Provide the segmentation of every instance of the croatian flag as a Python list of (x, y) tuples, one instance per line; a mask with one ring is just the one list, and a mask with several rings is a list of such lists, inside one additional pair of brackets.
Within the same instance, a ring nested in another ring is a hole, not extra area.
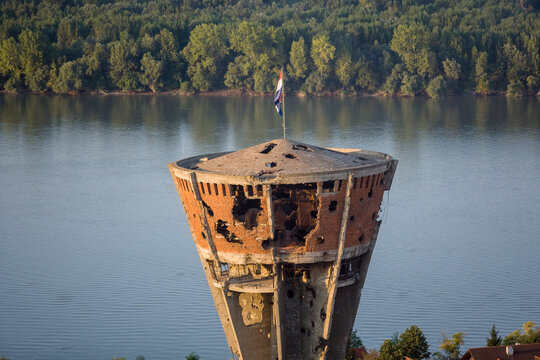
[(283, 116), (281, 105), (282, 105), (282, 75), (283, 69), (281, 69), (279, 78), (275, 93), (274, 102), (276, 109), (277, 113), (281, 116)]

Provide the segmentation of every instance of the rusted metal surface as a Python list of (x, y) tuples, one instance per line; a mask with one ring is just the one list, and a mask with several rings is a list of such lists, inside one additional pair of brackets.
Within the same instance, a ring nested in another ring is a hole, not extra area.
[(351, 330), (380, 223), (378, 218), (384, 191), (390, 188), (398, 161), (385, 154), (355, 149), (326, 149), (288, 140), (278, 139), (235, 152), (202, 155), (170, 164), (169, 168), (180, 197), (232, 352), (242, 359), (343, 359), (348, 334)]

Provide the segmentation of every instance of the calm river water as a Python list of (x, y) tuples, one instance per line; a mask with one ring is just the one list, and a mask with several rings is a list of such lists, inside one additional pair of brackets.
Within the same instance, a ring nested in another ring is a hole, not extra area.
[[(167, 164), (190, 155), (239, 149), (282, 136), (281, 122), (275, 113), (270, 97), (78, 96), (0, 95), (0, 355), (15, 360), (84, 359), (107, 360), (118, 355), (133, 360), (140, 354), (148, 360), (182, 359), (193, 350), (204, 359), (231, 359), (230, 354)], [(368, 348), (378, 347), (385, 339), (415, 323), (422, 328), (435, 352), (443, 330), (448, 336), (458, 331), (465, 332), (465, 348), (483, 346), (493, 323), (503, 336), (530, 320), (540, 323), (540, 99), (470, 98), (422, 99), (336, 98), (286, 98), (289, 138), (321, 146), (364, 148), (388, 153), (400, 160), (392, 188), (384, 203), (384, 218), (354, 326)]]

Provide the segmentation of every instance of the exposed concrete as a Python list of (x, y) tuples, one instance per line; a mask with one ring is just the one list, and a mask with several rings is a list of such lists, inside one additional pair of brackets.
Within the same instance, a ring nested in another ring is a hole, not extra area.
[(325, 149), (288, 140), (279, 139), (233, 153), (210, 154), (190, 158), (168, 165), (183, 204), (193, 237), (232, 352), (241, 359), (251, 360), (266, 359), (340, 359), (344, 357), (347, 338), (351, 330), (380, 224), (378, 217), (384, 191), (390, 189), (397, 162), (385, 154), (361, 150), (343, 149)]

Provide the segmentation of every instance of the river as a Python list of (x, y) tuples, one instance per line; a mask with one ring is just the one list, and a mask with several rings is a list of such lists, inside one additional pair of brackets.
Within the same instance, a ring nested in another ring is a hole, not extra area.
[[(282, 136), (281, 122), (269, 97), (169, 96), (65, 96), (0, 94), (0, 355), (12, 360), (87, 359), (103, 360), (118, 357), (134, 360), (139, 355), (149, 360), (182, 359), (193, 350), (204, 359), (231, 359), (230, 353), (177, 195), (166, 164), (196, 154), (240, 149)], [(367, 348), (379, 347), (384, 340), (416, 323), (424, 332), (434, 352), (444, 331), (448, 336), (460, 330), (465, 333), (465, 348), (483, 346), (493, 323), (503, 337), (529, 320), (540, 323), (540, 98), (455, 97), (438, 100), (422, 98), (286, 98), (287, 137), (319, 146), (361, 148), (389, 153), (400, 161), (390, 193), (385, 196), (383, 220), (354, 326)]]

